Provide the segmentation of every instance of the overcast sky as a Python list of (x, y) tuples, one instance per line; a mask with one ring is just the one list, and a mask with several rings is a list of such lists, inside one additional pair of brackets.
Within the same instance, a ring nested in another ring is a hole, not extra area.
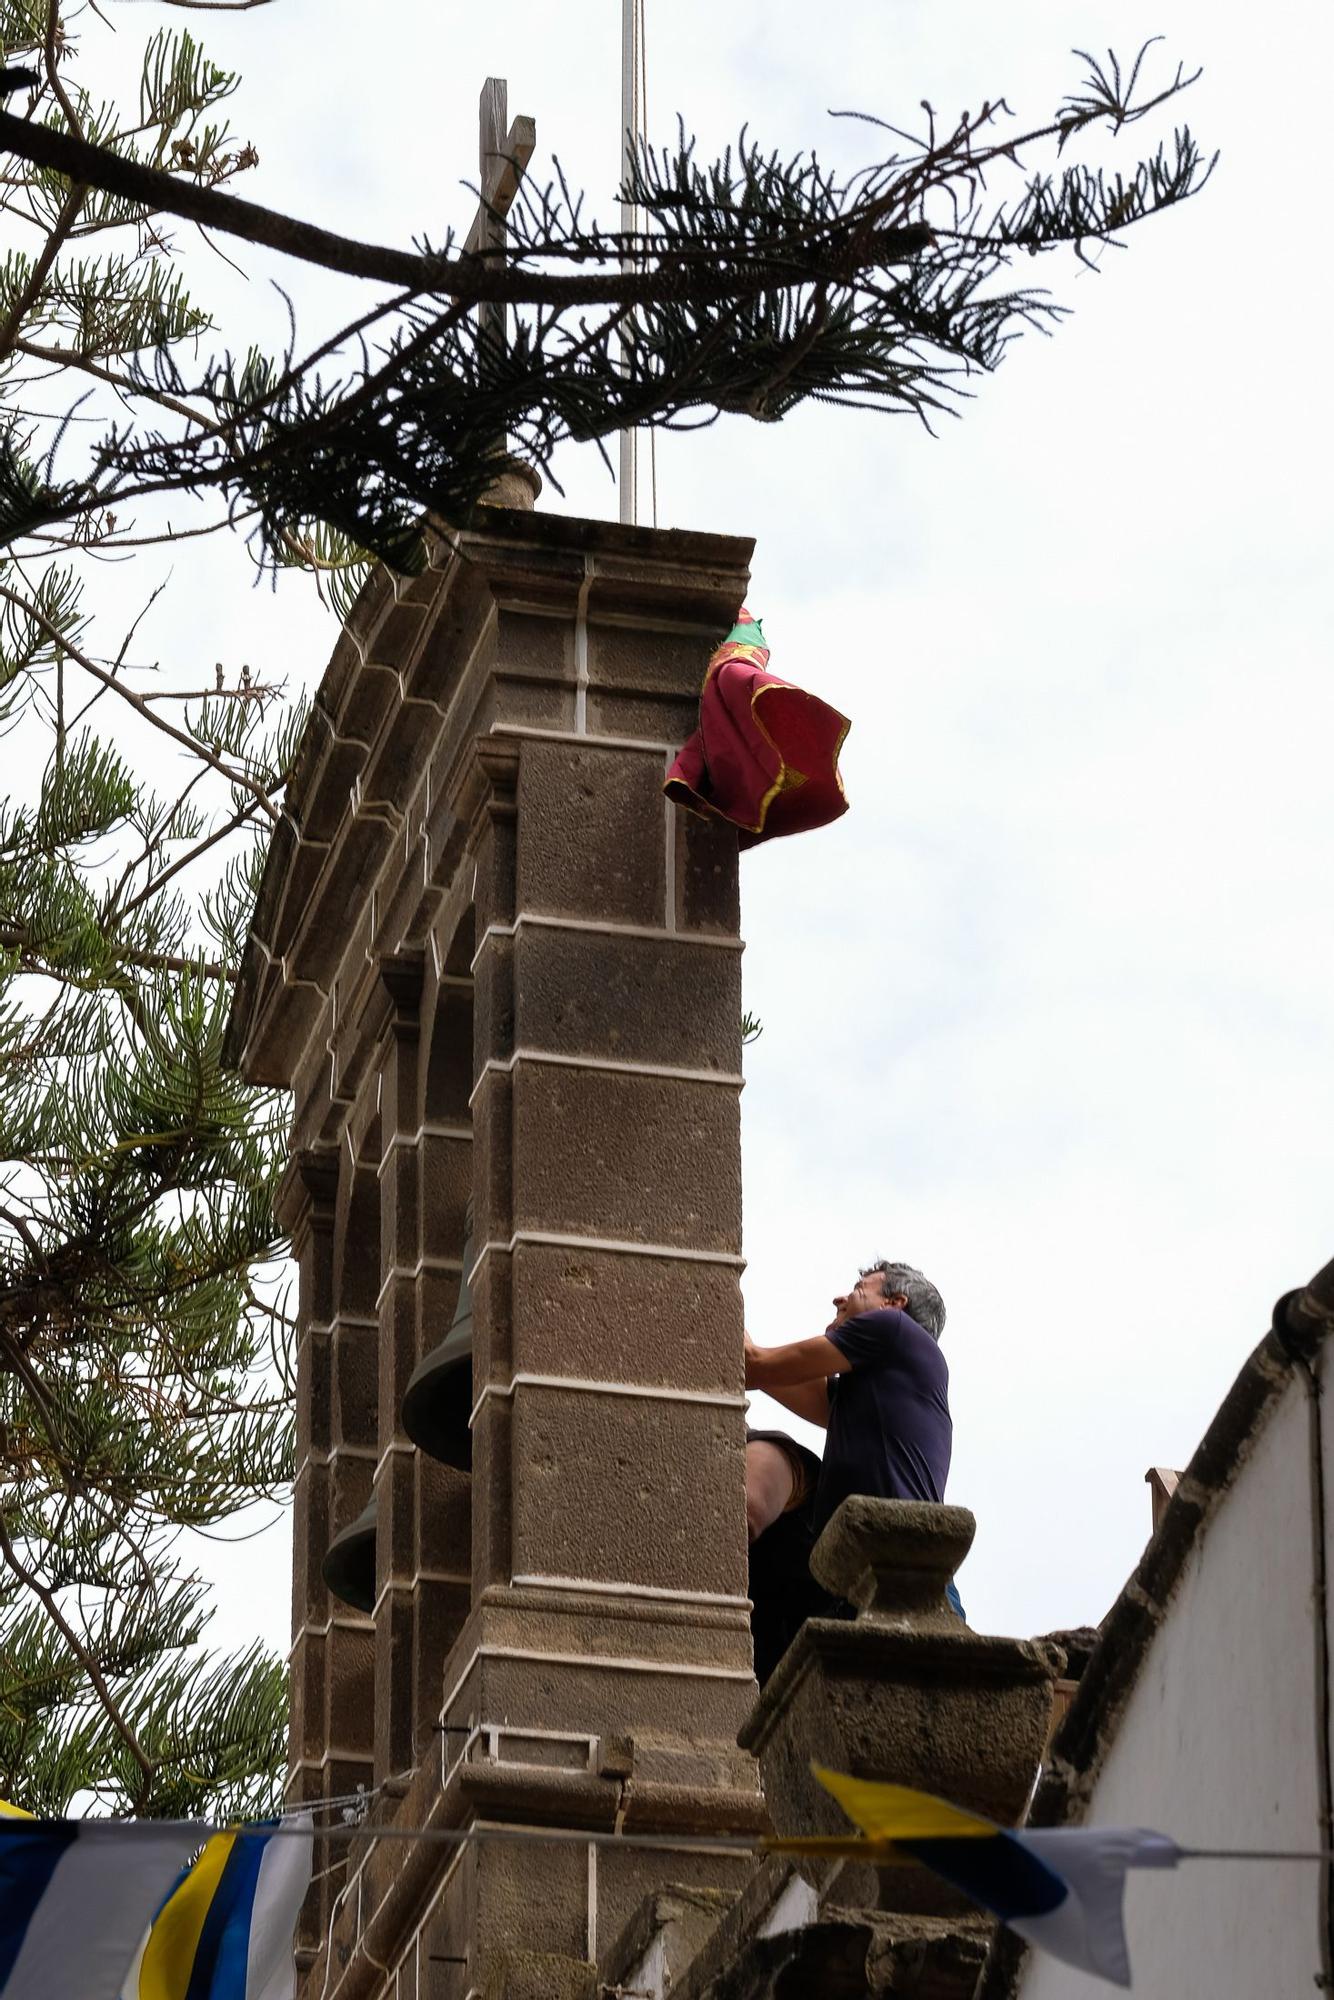
[[(1165, 35), (1165, 59), (1206, 68), (1181, 111), (1223, 162), (1200, 202), (1145, 227), (1096, 276), (1055, 260), (1029, 270), (1075, 312), (1052, 340), (1028, 339), (935, 442), (909, 421), (812, 409), (771, 429), (737, 423), (658, 445), (659, 522), (757, 536), (751, 608), (765, 619), (775, 667), (852, 716), (843, 770), (852, 810), (839, 825), (743, 860), (746, 1003), (764, 1019), (743, 1095), (748, 1318), (761, 1341), (816, 1332), (857, 1263), (883, 1253), (922, 1264), (945, 1294), (957, 1443), (949, 1496), (976, 1511), (979, 1533), (960, 1585), (975, 1625), (1022, 1634), (1100, 1618), (1122, 1585), (1149, 1530), (1148, 1465), (1183, 1465), (1279, 1295), (1334, 1253), (1330, 754), (1334, 717), (1328, 662), (1329, 259), (1312, 244), (1334, 38), (1326, 9), (1160, 0), (1151, 8), (1028, 0), (848, 0), (821, 10), (787, 0), (647, 0), (650, 130), (670, 138), (678, 110), (713, 148), (747, 122), (760, 140), (853, 163), (871, 157), (869, 129), (828, 122), (830, 106), (913, 120), (924, 96), (948, 114), (998, 93), (1035, 118), (1079, 78), (1070, 50)], [(238, 191), (352, 233), (398, 241), (468, 219), (481, 79), (507, 74), (511, 109), (537, 118), (540, 162), (554, 150), (610, 214), (619, 121), (619, 9), (612, 0), (482, 7), (410, 0), (373, 12), (348, 0), (282, 0), (239, 16), (192, 16), (210, 49), (246, 73), (234, 120), (262, 160)], [(200, 556), (199, 583), (158, 619), (152, 645), (184, 671), (243, 660), (314, 687), (334, 636), (304, 587), (248, 592), (233, 553)], [(219, 1636), (287, 1638), (287, 1560), (281, 1529), (226, 1559)], [(256, 279), (218, 282), (233, 340), (281, 337), (281, 307)], [(566, 464), (568, 511), (614, 515), (614, 491), (593, 454)], [(299, 305), (325, 299), (321, 280), (284, 269)], [(148, 4), (121, 12), (122, 36), (158, 17)]]

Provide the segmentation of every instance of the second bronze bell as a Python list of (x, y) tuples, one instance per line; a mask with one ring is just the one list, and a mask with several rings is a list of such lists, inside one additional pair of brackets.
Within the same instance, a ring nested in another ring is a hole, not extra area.
[(408, 1382), (402, 1405), (402, 1423), (408, 1438), (429, 1456), (462, 1470), (471, 1469), (472, 1449), (469, 1421), (472, 1404), (472, 1306), (469, 1276), (473, 1255), (472, 1211), (469, 1206), (463, 1250), (463, 1276), (454, 1316), (444, 1340), (423, 1356)]
[(375, 1596), (377, 1502), (372, 1498), (360, 1514), (332, 1540), (321, 1565), (324, 1581), (332, 1594), (357, 1609), (368, 1613), (374, 1610)]

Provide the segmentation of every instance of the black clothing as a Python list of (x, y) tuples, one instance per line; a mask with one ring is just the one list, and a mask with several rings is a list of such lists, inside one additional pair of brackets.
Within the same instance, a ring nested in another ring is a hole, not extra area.
[(794, 1508), (780, 1515), (750, 1546), (748, 1593), (752, 1603), (751, 1621), (756, 1679), (762, 1688), (807, 1618), (841, 1615), (840, 1601), (831, 1597), (815, 1580), (809, 1569), (809, 1556), (815, 1540), (813, 1504), (821, 1464), (816, 1454), (780, 1432), (747, 1430), (747, 1440), (768, 1440), (800, 1458), (806, 1471), (806, 1497)]
[(951, 1455), (952, 1425), (948, 1404), (948, 1368), (937, 1342), (901, 1309), (883, 1308), (857, 1315), (829, 1330), (826, 1337), (853, 1366), (850, 1371), (832, 1375), (827, 1384), (830, 1407), (827, 1440), (815, 1502), (813, 1525), (817, 1536), (843, 1499), (852, 1495), (943, 1502)]

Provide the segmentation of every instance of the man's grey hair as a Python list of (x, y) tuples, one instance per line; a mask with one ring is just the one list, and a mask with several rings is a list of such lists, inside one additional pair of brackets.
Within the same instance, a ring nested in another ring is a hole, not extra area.
[(862, 1269), (860, 1276), (867, 1277), (876, 1274), (881, 1275), (885, 1295), (899, 1294), (906, 1297), (908, 1316), (939, 1341), (945, 1324), (946, 1309), (940, 1293), (921, 1271), (904, 1263), (887, 1260), (879, 1260)]

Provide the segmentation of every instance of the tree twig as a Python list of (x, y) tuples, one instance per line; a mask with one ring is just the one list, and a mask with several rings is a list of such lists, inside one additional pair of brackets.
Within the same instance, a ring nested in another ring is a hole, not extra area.
[(197, 738), (177, 728), (159, 714), (137, 693), (95, 662), (75, 644), (31, 601), (0, 581), (0, 597), (11, 603), (40, 628), (54, 644), (105, 686), (115, 692), (151, 725), (209, 764), (228, 780), (249, 791), (272, 822), (276, 823), (280, 815), (264, 788), (247, 773), (228, 763)]
[(54, 1594), (18, 1557), (2, 1517), (0, 1517), (0, 1555), (16, 1579), (35, 1596), (66, 1641), (89, 1679), (108, 1718), (147, 1780), (153, 1777), (156, 1767), (145, 1751), (128, 1719), (122, 1714), (93, 1654), (80, 1638), (62, 1611)]
[[(409, 252), (353, 239), (121, 157), (114, 152), (0, 111), (0, 148), (79, 182), (352, 277), (375, 280), (417, 293), (440, 293), (468, 306), (486, 301), (564, 308), (599, 305), (650, 305), (679, 291), (683, 280), (675, 259), (660, 259), (657, 269), (582, 276), (525, 272), (471, 253), (455, 256)], [(711, 271), (706, 259), (691, 273), (691, 293), (701, 301), (730, 299), (772, 285), (777, 268), (797, 283), (801, 272), (793, 257), (757, 255), (744, 266)], [(857, 259), (884, 265), (907, 261), (931, 243), (932, 231), (924, 224), (911, 223), (874, 230)]]

